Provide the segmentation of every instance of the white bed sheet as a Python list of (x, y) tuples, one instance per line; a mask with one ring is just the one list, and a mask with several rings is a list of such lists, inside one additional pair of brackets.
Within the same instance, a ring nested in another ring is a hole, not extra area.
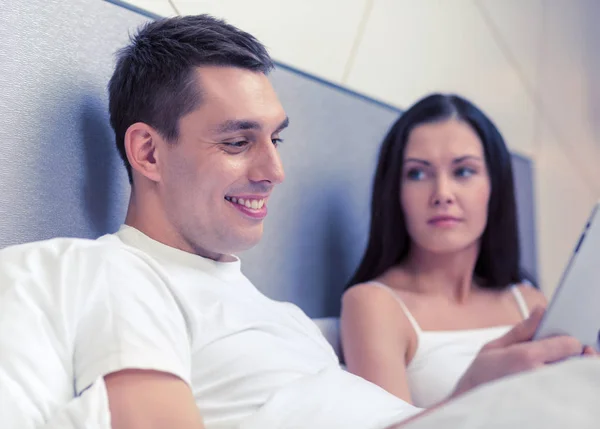
[[(38, 414), (29, 412), (18, 406), (18, 402), (12, 401), (12, 407), (4, 407), (0, 411), (0, 428), (5, 429), (111, 429), (111, 424), (107, 393), (103, 378), (99, 379), (79, 397), (73, 399), (47, 421), (40, 421)], [(0, 404), (9, 404), (11, 401), (0, 399)], [(0, 389), (3, 394), (9, 394), (8, 390)]]
[(503, 429), (526, 428), (561, 429), (570, 428), (583, 429), (600, 428), (600, 358), (587, 358), (572, 359), (534, 371), (502, 379), (480, 387), (471, 391), (445, 406), (406, 425), (406, 429), (456, 428), (465, 429)]

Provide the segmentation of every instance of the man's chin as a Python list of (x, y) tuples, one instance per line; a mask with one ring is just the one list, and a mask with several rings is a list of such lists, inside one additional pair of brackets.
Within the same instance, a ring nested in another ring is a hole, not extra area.
[(239, 234), (235, 239), (231, 241), (231, 254), (236, 254), (248, 251), (258, 245), (262, 238), (263, 235), (262, 226), (261, 224), (259, 228), (254, 228), (253, 227), (254, 231), (247, 231), (243, 234)]

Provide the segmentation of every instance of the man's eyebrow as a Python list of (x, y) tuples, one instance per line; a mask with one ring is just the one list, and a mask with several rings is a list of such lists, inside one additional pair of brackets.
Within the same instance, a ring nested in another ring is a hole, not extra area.
[(275, 134), (280, 132), (289, 126), (289, 117), (286, 116), (286, 117), (282, 122), (276, 129), (274, 133)]
[[(262, 130), (262, 126), (259, 122), (251, 120), (228, 120), (216, 126), (213, 130), (215, 133), (220, 134), (232, 133), (234, 132), (248, 130), (254, 130), (258, 131)], [(276, 129), (274, 133), (280, 132), (284, 129), (289, 126), (289, 119), (287, 116), (282, 122)]]
[(228, 120), (216, 126), (213, 130), (216, 133), (221, 134), (228, 133), (245, 130), (260, 130), (261, 126), (258, 122), (250, 120)]

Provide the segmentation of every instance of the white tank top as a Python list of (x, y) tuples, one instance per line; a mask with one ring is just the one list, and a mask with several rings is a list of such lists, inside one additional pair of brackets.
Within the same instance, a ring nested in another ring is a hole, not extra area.
[[(444, 331), (443, 330), (423, 331), (398, 294), (392, 289), (386, 285), (373, 281), (372, 284), (388, 290), (397, 300), (415, 331), (417, 339), (417, 349), (406, 370), (407, 380), (413, 404), (418, 407), (428, 408), (447, 398), (454, 390), (460, 378), (466, 371), (483, 345), (501, 336), (513, 327), (509, 325), (486, 328)], [(514, 296), (523, 318), (527, 318), (530, 314), (521, 292), (514, 284), (510, 289)]]

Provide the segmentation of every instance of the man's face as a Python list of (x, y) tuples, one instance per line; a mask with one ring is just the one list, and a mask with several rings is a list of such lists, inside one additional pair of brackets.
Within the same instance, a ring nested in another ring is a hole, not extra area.
[(163, 147), (159, 149), (161, 176), (158, 186), (158, 192), (165, 214), (173, 243), (168, 243), (181, 249), (216, 259), (251, 248), (260, 240), (263, 230), (263, 221), (267, 214), (268, 199), (274, 187), (284, 180), (284, 172), (277, 149), (281, 131), (287, 126), (287, 117), (268, 78), (262, 73), (231, 67), (201, 67), (196, 72), (202, 101), (199, 108), (179, 120), (179, 139), (175, 143), (159, 142)]

